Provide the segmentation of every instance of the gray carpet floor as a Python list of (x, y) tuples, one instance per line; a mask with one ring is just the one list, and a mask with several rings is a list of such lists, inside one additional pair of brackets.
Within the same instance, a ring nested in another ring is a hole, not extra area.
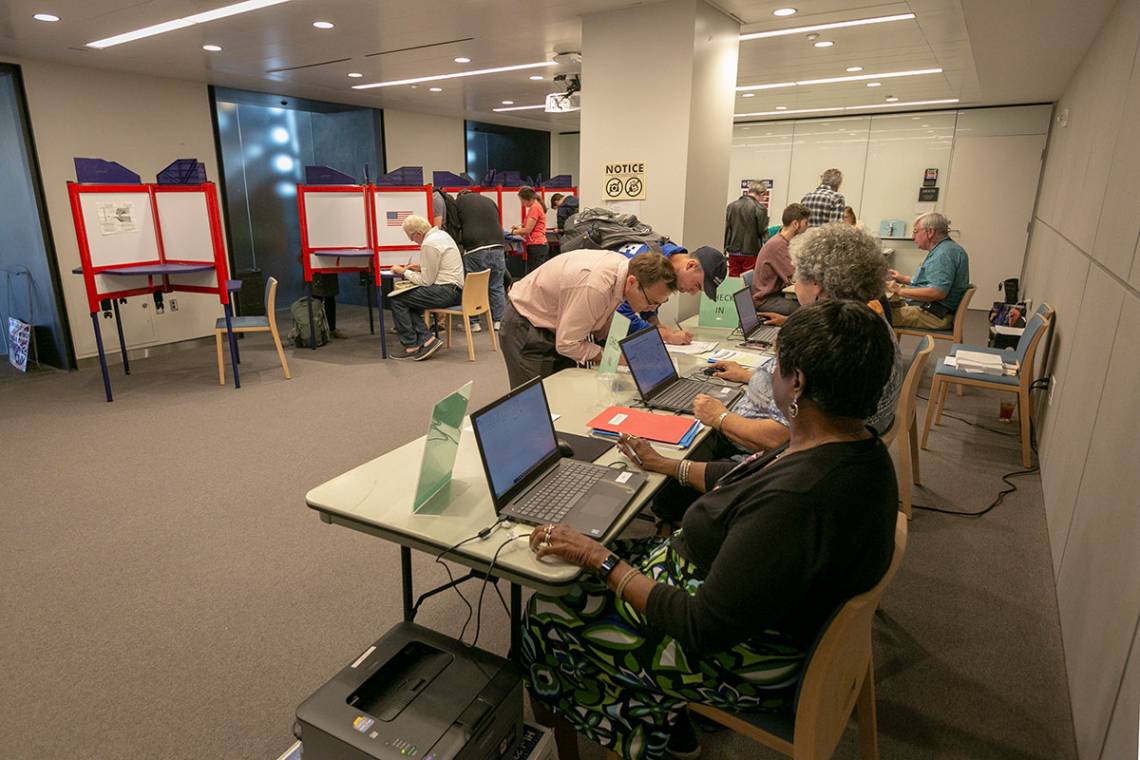
[[(135, 361), (129, 378), (113, 367), (116, 401), (104, 403), (98, 370), (88, 362), (78, 373), (41, 372), (25, 377), (0, 376), (0, 682), (0, 755), (7, 758), (274, 758), (291, 743), (292, 717), (297, 704), (401, 617), (398, 549), (386, 542), (322, 523), (303, 501), (307, 489), (424, 433), (431, 404), (471, 378), (474, 408), (506, 391), (506, 371), (485, 335), (476, 335), (477, 362), (467, 362), (463, 340), (426, 363), (382, 361), (361, 309), (344, 308), (341, 323), (351, 337), (315, 351), (287, 348), (294, 379), (285, 382), (268, 339), (258, 336), (242, 341), (242, 390), (217, 385), (212, 342), (194, 341)], [(1056, 760), (1076, 757), (1039, 478), (1016, 478), (1018, 490), (988, 516), (972, 520), (916, 511), (904, 566), (885, 596), (875, 632), (880, 744), (883, 758), (998, 758)], [(999, 474), (1018, 469), (1017, 441), (996, 421), (998, 400), (975, 393), (949, 401), (951, 412), (999, 433), (952, 419), (937, 429), (921, 459), (925, 485), (915, 493), (919, 503), (973, 511), (988, 505), (1001, 486)], [(456, 636), (467, 609), (449, 592), (426, 603), (418, 622)], [(479, 645), (503, 654), (508, 640), (507, 618), (497, 599), (488, 591)], [(703, 737), (706, 758), (775, 757), (727, 731)], [(414, 559), (419, 590), (445, 577), (427, 556)], [(856, 757), (853, 729), (836, 757)], [(601, 750), (582, 741), (583, 758), (601, 758)]]

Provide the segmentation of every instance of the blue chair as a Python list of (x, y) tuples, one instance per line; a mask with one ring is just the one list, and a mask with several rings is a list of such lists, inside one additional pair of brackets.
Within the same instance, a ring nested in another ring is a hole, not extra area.
[[(267, 281), (264, 300), (266, 316), (241, 316), (232, 318), (233, 332), (238, 333), (269, 332), (272, 336), (286, 380), (291, 379), (290, 373), (277, 326), (275, 309), (278, 280), (272, 276)], [(215, 325), (215, 334), (219, 383), (225, 385), (225, 374), (223, 352), (223, 337), (226, 333), (226, 323), (224, 318), (217, 318)]]
[(955, 357), (960, 349), (1000, 356), (1007, 362), (1016, 361), (1018, 368), (1016, 374), (988, 375), (966, 372), (940, 363), (936, 366), (927, 408), (921, 447), (926, 450), (931, 423), (940, 424), (949, 385), (968, 386), (1017, 394), (1023, 467), (1030, 467), (1030, 424), (1031, 410), (1030, 385), (1032, 381), (1036, 352), (1040, 343), (1050, 328), (1054, 313), (1050, 305), (1043, 303), (1030, 319), (1015, 349), (1000, 349), (955, 343), (948, 354)]

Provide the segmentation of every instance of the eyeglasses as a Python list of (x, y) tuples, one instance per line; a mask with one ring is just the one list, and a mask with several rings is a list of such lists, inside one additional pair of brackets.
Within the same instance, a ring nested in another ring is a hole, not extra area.
[(638, 280), (638, 285), (649, 306), (655, 308), (659, 307), (667, 301), (656, 301), (651, 298), (646, 291), (644, 285)]

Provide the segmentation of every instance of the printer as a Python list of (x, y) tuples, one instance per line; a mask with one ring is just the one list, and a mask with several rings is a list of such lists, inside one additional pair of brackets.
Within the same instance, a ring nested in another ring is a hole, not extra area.
[(522, 738), (522, 672), (506, 659), (409, 622), (402, 621), (298, 706), (294, 731), (301, 741), (304, 760), (483, 760), (510, 757)]

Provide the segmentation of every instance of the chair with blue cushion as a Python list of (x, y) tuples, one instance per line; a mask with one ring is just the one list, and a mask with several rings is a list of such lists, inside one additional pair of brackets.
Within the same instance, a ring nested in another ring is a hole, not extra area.
[(1049, 304), (1042, 304), (1030, 319), (1018, 342), (1016, 349), (1004, 349), (956, 344), (952, 345), (949, 355), (955, 357), (960, 349), (1002, 356), (1005, 363), (1017, 362), (1016, 374), (989, 375), (968, 372), (939, 363), (935, 370), (925, 419), (921, 448), (926, 450), (931, 424), (940, 424), (949, 385), (970, 386), (1016, 394), (1018, 399), (1017, 412), (1019, 417), (1023, 467), (1030, 467), (1030, 430), (1031, 404), (1030, 391), (1037, 349), (1051, 326), (1054, 312)]
[(755, 272), (755, 270), (749, 270), (742, 273), (742, 278), (744, 286), (751, 289)]
[(465, 329), (469, 361), (475, 361), (475, 357), (471, 326), (471, 319), (482, 314), (487, 314), (488, 331), (491, 339), (492, 350), (497, 352), (497, 336), (490, 319), (489, 282), (491, 269), (466, 274), (461, 304), (449, 307), (428, 309), (424, 312), (425, 320), (431, 315), (446, 317), (446, 347), (450, 349), (452, 341), (452, 317), (462, 318)]
[(877, 760), (878, 753), (872, 646), (872, 620), (883, 592), (899, 568), (906, 548), (908, 531), (906, 514), (899, 512), (896, 523), (894, 552), (888, 568), (876, 586), (844, 603), (825, 626), (809, 651), (803, 676), (797, 688), (793, 710), (783, 713), (731, 712), (698, 703), (688, 703), (689, 710), (797, 760), (823, 760), (831, 758), (854, 711), (858, 724), (859, 756), (861, 760)]
[[(266, 316), (241, 316), (232, 318), (232, 326), (235, 333), (269, 332), (272, 336), (286, 380), (291, 378), (291, 376), (277, 326), (275, 308), (278, 283), (277, 278), (269, 277), (264, 296)], [(220, 384), (225, 385), (225, 374), (223, 352), (223, 338), (226, 333), (226, 318), (217, 318), (215, 325), (215, 333), (218, 371)]]

